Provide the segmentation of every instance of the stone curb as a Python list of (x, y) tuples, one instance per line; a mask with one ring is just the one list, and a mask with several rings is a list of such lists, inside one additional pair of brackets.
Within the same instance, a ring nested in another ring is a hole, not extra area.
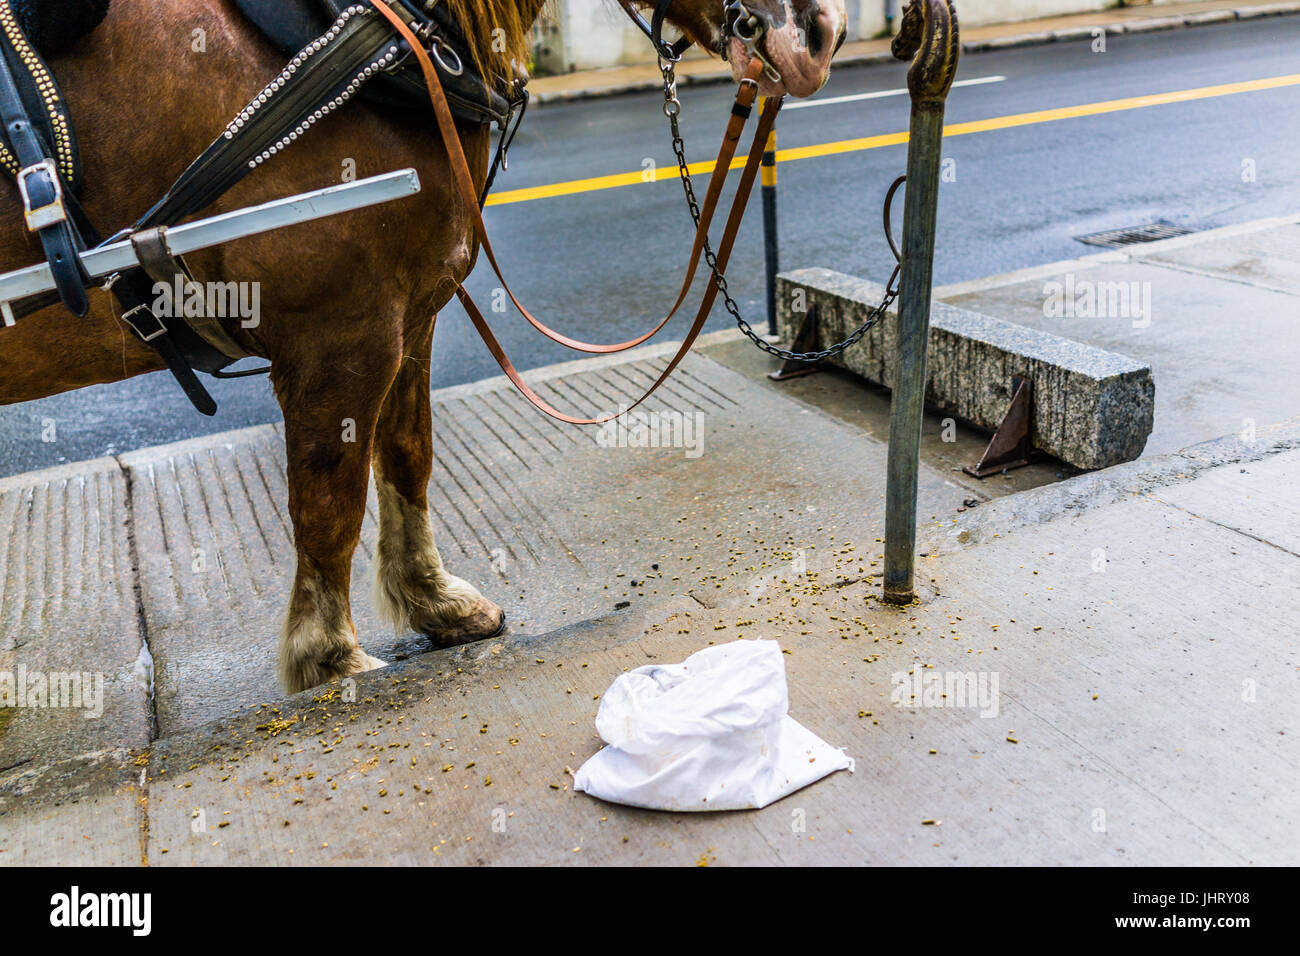
[[(1031, 441), (1034, 447), (1080, 469), (1107, 468), (1139, 458), (1153, 428), (1155, 390), (1150, 366), (1134, 358), (938, 301), (931, 305), (925, 402), (977, 427), (996, 431), (1006, 414), (1016, 375), (1027, 375), (1033, 383)], [(782, 272), (777, 278), (778, 324), (783, 342), (792, 341), (814, 308), (819, 343), (843, 340), (866, 319), (883, 295), (882, 286), (820, 267)], [(831, 358), (830, 362), (888, 388), (897, 383), (897, 324), (887, 323), (873, 327), (853, 349)], [(806, 309), (797, 313), (792, 305), (795, 289), (803, 290)]]

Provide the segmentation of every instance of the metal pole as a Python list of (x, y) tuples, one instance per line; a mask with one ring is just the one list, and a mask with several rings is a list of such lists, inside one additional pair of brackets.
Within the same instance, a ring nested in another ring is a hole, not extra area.
[(901, 58), (916, 54), (908, 76), (912, 103), (909, 144), (897, 340), (898, 352), (897, 374), (892, 391), (886, 505), (884, 600), (899, 605), (913, 602), (917, 491), (920, 443), (924, 408), (928, 337), (945, 100), (956, 69), (959, 46), (956, 16), (950, 0), (914, 0), (904, 8), (902, 28), (894, 43), (894, 53)]
[[(761, 188), (766, 276), (766, 301), (769, 336), (774, 337), (778, 334), (776, 310), (776, 279), (779, 268), (777, 212), (776, 131), (774, 127), (770, 132), (761, 163)], [(760, 97), (760, 112), (767, 97)]]

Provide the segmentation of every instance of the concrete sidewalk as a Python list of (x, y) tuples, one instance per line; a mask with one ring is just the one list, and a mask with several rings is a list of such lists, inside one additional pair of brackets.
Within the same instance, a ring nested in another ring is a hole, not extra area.
[[(1109, 34), (1135, 33), (1300, 13), (1300, 0), (1200, 0), (1192, 2), (1116, 7), (1102, 11), (962, 29), (962, 46), (964, 54), (999, 48), (1093, 39), (1095, 29), (1102, 28)], [(542, 104), (661, 89), (663, 80), (656, 65), (647, 64), (538, 77), (529, 82), (534, 103)], [(731, 82), (730, 68), (721, 60), (692, 51), (676, 69), (680, 85)], [(889, 53), (890, 39), (847, 42), (834, 59), (837, 67), (898, 61)]]
[[(23, 705), (0, 710), (0, 863), (436, 862), (575, 863), (1139, 863), (1300, 862), (1299, 762), (1291, 739), (1299, 732), (1300, 450), (1295, 334), (1299, 216), (1123, 249), (942, 291), (945, 300), (1029, 324), (1042, 320), (1045, 282), (1151, 282), (1149, 324), (1098, 316), (1051, 330), (1151, 361), (1156, 373), (1156, 432), (1141, 461), (1079, 476), (1049, 461), (980, 483), (960, 473), (988, 438), (963, 428), (948, 442), (938, 409), (923, 429), (921, 601), (904, 611), (878, 603), (888, 394), (837, 372), (771, 384), (771, 361), (733, 333), (710, 335), (649, 407), (662, 420), (691, 426), (667, 447), (637, 447), (632, 434), (564, 429), (535, 414), (500, 378), (434, 392), (438, 460), (430, 498), (447, 563), (507, 607), (512, 628), (504, 640), (431, 654), (423, 637), (383, 631), (363, 586), (375, 536), (372, 506), (355, 566), (354, 611), (364, 647), (394, 665), (358, 680), (355, 701), (339, 686), (284, 698), (272, 666), (293, 558), (279, 429), (267, 426), (0, 481), (0, 674), (103, 674), (102, 712)], [(605, 806), (570, 791), (568, 773), (598, 748), (592, 723), (599, 696), (622, 670), (737, 638), (778, 638), (787, 652), (793, 716), (858, 760), (855, 775), (841, 773), (760, 813), (666, 816)], [(624, 404), (654, 378), (672, 345), (543, 369), (527, 376), (553, 404), (600, 410)], [(905, 688), (919, 673), (998, 690), (977, 708)]]
[[(901, 611), (876, 601), (879, 545), (860, 531), (792, 538), (817, 547), (822, 560), (802, 575), (788, 565), (717, 590), (700, 589), (644, 613), (637, 609), (560, 632), (431, 654), (361, 678), (354, 703), (336, 686), (265, 704), (138, 750), (119, 745), (53, 766), (7, 771), (0, 800), (0, 863), (288, 864), (292, 863), (725, 864), (1295, 864), (1300, 856), (1300, 767), (1293, 740), (1300, 731), (1300, 665), (1293, 622), (1300, 607), (1300, 527), (1291, 504), (1300, 485), (1300, 419), (1241, 441), (1235, 437), (1009, 497), (928, 527), (921, 602)], [(707, 644), (741, 638), (777, 638), (786, 650), (793, 716), (857, 760), (856, 773), (840, 773), (763, 811), (712, 815), (660, 814), (606, 805), (571, 790), (570, 772), (600, 747), (591, 725), (601, 694), (616, 675), (643, 663), (677, 661)], [(967, 678), (997, 692), (977, 705), (955, 706), (952, 681)], [(911, 685), (917, 674), (942, 681), (949, 693)], [(759, 540), (780, 538), (782, 524), (765, 522)], [(730, 544), (752, 562), (754, 539)]]

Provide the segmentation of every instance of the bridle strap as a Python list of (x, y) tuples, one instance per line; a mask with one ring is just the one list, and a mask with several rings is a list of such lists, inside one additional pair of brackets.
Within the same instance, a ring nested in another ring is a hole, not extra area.
[(658, 55), (671, 62), (677, 62), (693, 42), (685, 35), (671, 44), (662, 39), (662, 31), (666, 16), (673, 0), (657, 0), (651, 21), (647, 22), (644, 16), (636, 7), (633, 0), (622, 0), (621, 5), (632, 21), (651, 41)]
[[(634, 402), (616, 413), (596, 418), (578, 418), (556, 409), (527, 384), (508, 358), (485, 318), (462, 286), (457, 286), (457, 295), (476, 329), (505, 375), (532, 405), (556, 420), (575, 425), (591, 425), (602, 424), (629, 412), (641, 405), (670, 377), (693, 347), (706, 323), (718, 293), (717, 284), (710, 282), (703, 297), (692, 326), (674, 356), (648, 390)], [(716, 254), (716, 262), (719, 273), (726, 268), (762, 158), (768, 137), (780, 107), (780, 100), (773, 98), (765, 104), (737, 190), (737, 196)]]
[(598, 344), (574, 339), (551, 328), (533, 315), (514, 294), (505, 278), (489, 237), (477, 201), (477, 195), (449, 106), (431, 59), (407, 24), (382, 0), (371, 0), (377, 9), (392, 22), (413, 49), (426, 77), (426, 82), (456, 182), (462, 196), (472, 198), (467, 211), (483, 252), (511, 302), (536, 330), (556, 343), (572, 350), (592, 354), (614, 354), (644, 344), (660, 332), (674, 316), (686, 299), (703, 254), (705, 240), (737, 146), (757, 92), (757, 77), (762, 67), (751, 64), (749, 72), (741, 83), (709, 186), (686, 275), (677, 299), (671, 311), (647, 333), (625, 342)]
[[(477, 202), (478, 196), (454, 121), (432, 59), (408, 24), (382, 0), (370, 1), (405, 39), (421, 66), (455, 180), (480, 246), (513, 304), (533, 327), (560, 345), (590, 354), (608, 354), (624, 351), (650, 340), (676, 314), (687, 295), (703, 254), (708, 232), (737, 145), (757, 93), (757, 79), (763, 65), (756, 60), (750, 64), (739, 88), (702, 211), (686, 276), (673, 310), (648, 333), (626, 342), (610, 344), (585, 343), (556, 332), (534, 317), (510, 290), (495, 255)], [(767, 136), (779, 107), (779, 100), (771, 100), (764, 111), (731, 212), (724, 241), (718, 252), (719, 267), (723, 267), (739, 226)], [(483, 339), (503, 370), (532, 403), (548, 415), (573, 424), (597, 424), (614, 418), (579, 419), (558, 412), (528, 388), (511, 364), (478, 309), (471, 309), (467, 292), (458, 284), (457, 293)], [(703, 327), (717, 292), (711, 283), (683, 349), (667, 371), (675, 368)], [(667, 376), (666, 372), (650, 391), (654, 391)], [(648, 392), (636, 404), (650, 396)]]

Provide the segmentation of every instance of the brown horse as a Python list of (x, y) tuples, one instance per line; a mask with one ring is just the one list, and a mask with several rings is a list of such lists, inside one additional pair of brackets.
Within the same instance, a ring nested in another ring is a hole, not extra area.
[[(320, 123), (307, 139), (247, 177), (207, 215), (337, 183), (347, 163), (364, 176), (414, 166), (425, 186), (418, 197), (337, 218), (324, 234), (311, 225), (251, 238), (189, 258), (200, 279), (260, 283), (262, 320), (254, 329), (229, 321), (227, 330), (247, 351), (272, 362), (271, 381), (283, 412), (297, 568), (279, 652), (280, 680), (292, 692), (383, 664), (362, 652), (348, 605), (350, 580), (372, 465), (381, 507), (375, 593), (377, 604), (394, 626), (424, 632), (440, 647), (491, 637), (504, 626), (504, 612), (468, 583), (445, 570), (433, 540), (426, 494), (434, 461), (429, 386), (434, 319), (474, 264), (477, 251), (464, 202), (453, 187), (446, 149), (430, 120), (381, 112), (356, 102)], [(84, 204), (94, 221), (109, 232), (135, 221), (283, 65), (283, 59), (227, 0), (113, 0), (107, 20), (72, 52), (51, 60), (77, 124), (85, 170)], [(108, 294), (94, 290), (90, 316), (79, 320), (55, 306), (0, 330), (0, 406), (163, 369), (158, 354), (129, 334)], [(763, 92), (808, 95), (820, 88), (845, 30), (843, 0), (748, 0), (748, 9), (768, 22), (762, 55), (780, 72), (786, 88), (767, 80)], [(524, 62), (527, 32), (545, 0), (451, 0), (450, 6), (471, 39), (474, 58), (505, 74), (508, 61)], [(16, 189), (8, 182), (0, 206), (0, 271), (41, 261), (40, 247), (24, 226)], [(725, 13), (722, 0), (674, 0), (667, 19), (703, 48), (719, 54)], [(490, 127), (460, 124), (460, 136), (479, 187), (487, 174)], [(747, 63), (743, 46), (728, 51), (738, 77)]]

